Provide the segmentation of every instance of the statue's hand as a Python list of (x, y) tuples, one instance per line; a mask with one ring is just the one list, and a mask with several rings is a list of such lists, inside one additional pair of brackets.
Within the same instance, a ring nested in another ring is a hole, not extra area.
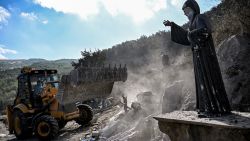
[(166, 26), (171, 26), (172, 24), (173, 23), (168, 20), (164, 20), (163, 24)]

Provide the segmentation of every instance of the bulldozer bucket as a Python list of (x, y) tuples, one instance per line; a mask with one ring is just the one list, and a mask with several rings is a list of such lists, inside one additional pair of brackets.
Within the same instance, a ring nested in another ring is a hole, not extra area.
[(126, 81), (127, 77), (127, 71), (126, 67), (113, 68), (109, 67), (80, 67), (76, 69), (71, 71), (69, 75), (66, 75), (62, 76), (58, 94), (56, 95), (58, 100), (60, 104), (64, 105), (66, 111), (72, 111), (76, 110), (71, 108), (75, 107), (75, 103), (78, 102), (82, 102), (96, 98), (107, 98), (111, 93), (114, 83), (114, 82), (121, 81)]

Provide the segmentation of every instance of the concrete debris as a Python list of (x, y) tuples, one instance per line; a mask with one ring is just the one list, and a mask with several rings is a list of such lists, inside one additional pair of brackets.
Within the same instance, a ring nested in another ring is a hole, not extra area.
[(91, 133), (87, 134), (86, 134), (84, 138), (80, 138), (80, 141), (95, 141), (99, 140), (99, 131), (92, 131)]
[(110, 109), (114, 106), (119, 104), (118, 99), (113, 97), (109, 97), (104, 99), (102, 98), (96, 98), (83, 102), (83, 103), (88, 105), (92, 108), (94, 113), (96, 114)]
[[(155, 141), (159, 141), (163, 140), (165, 141), (169, 141), (169, 138), (161, 132), (160, 131), (157, 126), (157, 122), (152, 118), (155, 114), (159, 114), (159, 110), (157, 110), (157, 105), (159, 108), (159, 104), (155, 103), (154, 100), (154, 95), (150, 92), (145, 92), (137, 95), (137, 102), (132, 102), (131, 107), (131, 108), (127, 113), (123, 112), (118, 113), (114, 118), (110, 120), (109, 124), (100, 131), (100, 140), (103, 141)], [(154, 109), (155, 107), (155, 110), (151, 110)]]

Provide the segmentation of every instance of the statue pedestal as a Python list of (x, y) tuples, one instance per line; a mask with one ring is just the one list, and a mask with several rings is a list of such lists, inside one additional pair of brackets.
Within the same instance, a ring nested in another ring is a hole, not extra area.
[(159, 127), (161, 131), (168, 135), (172, 141), (250, 141), (250, 113), (246, 113), (234, 112), (230, 115), (220, 117), (210, 118), (198, 118), (197, 112), (193, 111), (173, 111), (175, 112), (168, 113), (154, 117), (158, 122)]

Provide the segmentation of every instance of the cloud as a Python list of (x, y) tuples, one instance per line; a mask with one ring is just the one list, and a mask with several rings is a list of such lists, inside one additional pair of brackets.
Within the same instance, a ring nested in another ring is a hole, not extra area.
[(22, 18), (32, 21), (39, 21), (40, 23), (47, 24), (48, 22), (48, 20), (43, 20), (38, 17), (37, 14), (36, 14), (33, 12), (28, 13), (26, 12), (21, 12), (20, 15)]
[(171, 0), (170, 3), (174, 6), (178, 7), (178, 8), (182, 6), (184, 2), (184, 0)]
[(144, 22), (153, 17), (155, 13), (161, 10), (166, 8), (166, 0), (74, 0), (74, 2), (67, 0), (34, 0), (35, 3), (47, 8), (53, 9), (58, 12), (62, 12), (67, 14), (71, 14), (78, 15), (81, 19), (86, 20), (87, 20), (92, 16), (97, 16), (100, 12), (100, 11), (103, 6), (107, 12), (112, 16), (125, 15), (132, 18), (132, 20), (136, 23), (140, 23)]
[(166, 7), (166, 1), (164, 0), (122, 0), (106, 0), (102, 2), (105, 8), (112, 16), (116, 16), (120, 14), (123, 14), (132, 18), (135, 23), (141, 23), (146, 21), (154, 16), (154, 14), (160, 10), (165, 9)]
[(1, 45), (0, 43), (0, 59), (8, 59), (3, 55), (8, 54), (17, 54), (17, 51), (9, 49), (7, 49), (5, 45)]
[(68, 0), (34, 0), (35, 3), (39, 4), (43, 7), (44, 7), (48, 8), (53, 9), (58, 12), (61, 12), (69, 14), (75, 14), (79, 16), (83, 19), (87, 19), (89, 16), (98, 14), (99, 12), (98, 1), (100, 0), (76, 0), (72, 1)]
[(0, 6), (0, 29), (2, 29), (3, 25), (7, 25), (8, 23), (8, 19), (11, 15), (8, 10), (3, 7)]
[(42, 23), (44, 24), (48, 24), (48, 20), (43, 20)]
[(33, 21), (37, 20), (38, 18), (36, 14), (32, 12), (31, 13), (21, 12), (20, 16), (26, 19)]

